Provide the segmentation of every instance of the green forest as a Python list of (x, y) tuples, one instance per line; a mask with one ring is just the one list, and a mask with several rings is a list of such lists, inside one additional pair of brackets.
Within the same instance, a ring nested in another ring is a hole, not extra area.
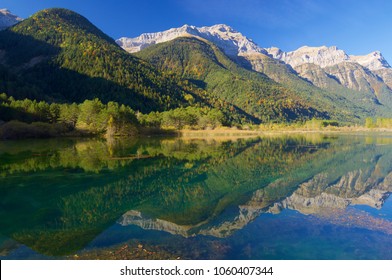
[(134, 136), (138, 134), (141, 128), (175, 130), (187, 128), (194, 129), (202, 129), (219, 127), (226, 123), (225, 116), (219, 110), (207, 107), (198, 108), (194, 107), (179, 108), (162, 112), (152, 112), (148, 114), (144, 114), (140, 112), (136, 112), (128, 106), (111, 101), (104, 105), (99, 99), (87, 100), (79, 104), (74, 103), (70, 104), (48, 103), (44, 101), (39, 101), (27, 99), (21, 100), (17, 100), (4, 94), (0, 94), (0, 114), (6, 123), (0, 126), (0, 139), (37, 138), (44, 137), (67, 136), (100, 135), (104, 134), (107, 136)]

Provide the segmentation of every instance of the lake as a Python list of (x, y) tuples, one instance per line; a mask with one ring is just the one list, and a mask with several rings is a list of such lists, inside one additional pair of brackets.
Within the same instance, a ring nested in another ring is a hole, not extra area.
[(280, 135), (241, 139), (217, 138), (199, 139), (169, 138), (114, 139), (109, 141), (97, 139), (64, 139), (5, 141), (0, 142), (0, 259), (271, 259), (392, 259), (392, 202), (389, 196), (392, 191), (392, 135), (345, 135), (312, 134), (306, 135)]

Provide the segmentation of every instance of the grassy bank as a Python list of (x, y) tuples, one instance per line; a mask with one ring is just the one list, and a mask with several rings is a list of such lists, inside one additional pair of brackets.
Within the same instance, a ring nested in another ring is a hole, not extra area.
[(392, 132), (392, 126), (372, 125), (374, 126), (346, 125), (342, 125), (335, 121), (319, 120), (310, 120), (305, 122), (287, 123), (269, 123), (257, 125), (227, 126), (220, 126), (201, 128), (197, 126), (193, 127), (179, 128), (172, 125), (166, 125), (153, 127), (149, 126), (144, 126), (134, 120), (132, 125), (126, 122), (116, 126), (109, 122), (113, 118), (109, 118), (108, 124), (103, 128), (99, 130), (93, 129), (81, 121), (74, 126), (61, 122), (47, 123), (49, 122), (34, 122), (28, 123), (15, 120), (0, 123), (0, 139), (7, 140), (33, 138), (74, 137), (117, 137), (130, 136), (134, 137), (143, 136), (158, 136), (191, 137), (201, 138), (210, 137), (251, 137), (270, 134), (311, 133), (353, 133)]

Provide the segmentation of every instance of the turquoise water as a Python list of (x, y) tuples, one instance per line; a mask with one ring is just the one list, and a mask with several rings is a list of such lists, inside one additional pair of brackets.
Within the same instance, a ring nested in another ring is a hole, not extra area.
[(242, 139), (210, 139), (206, 140), (149, 138), (104, 140), (78, 139), (29, 140), (0, 142), (0, 259), (66, 259), (76, 255), (88, 258), (91, 254), (141, 244), (146, 248), (158, 248), (170, 255), (185, 259), (392, 259), (392, 202), (389, 196), (392, 191), (392, 137), (387, 135), (348, 135), (344, 136), (312, 135), (293, 135)]

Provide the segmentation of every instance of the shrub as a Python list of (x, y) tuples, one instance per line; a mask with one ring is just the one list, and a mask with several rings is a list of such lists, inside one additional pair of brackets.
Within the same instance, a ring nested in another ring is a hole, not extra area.
[(50, 137), (59, 136), (69, 131), (69, 129), (65, 125), (59, 124), (52, 124), (40, 122), (37, 122), (29, 124), (23, 122), (17, 121), (10, 121), (0, 126), (0, 139), (13, 139), (36, 138), (46, 138)]

